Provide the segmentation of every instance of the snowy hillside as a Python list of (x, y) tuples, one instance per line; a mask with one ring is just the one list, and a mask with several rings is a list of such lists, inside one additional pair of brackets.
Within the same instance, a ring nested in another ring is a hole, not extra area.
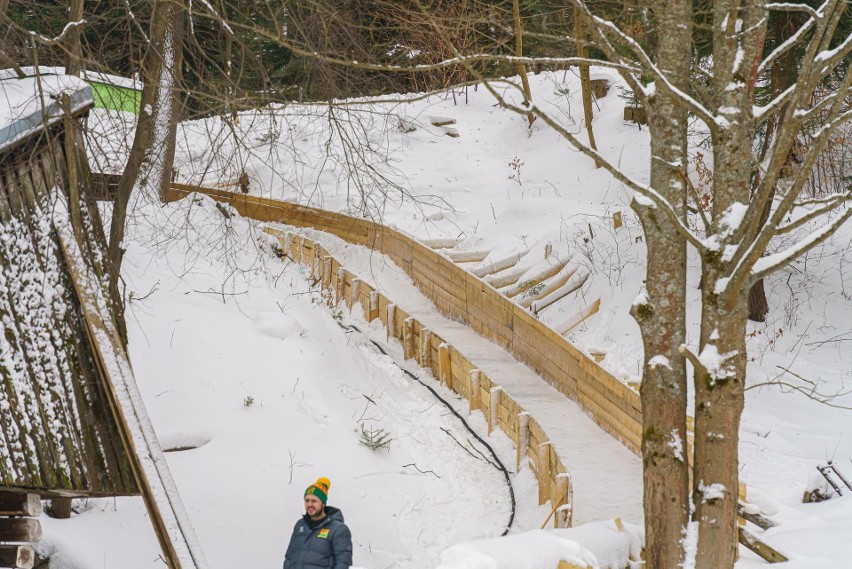
[[(464, 452), (441, 427), (465, 438), (453, 418), (363, 338), (342, 329), (331, 312), (320, 306), (299, 268), (279, 262), (257, 243), (258, 229), (239, 219), (228, 219), (208, 202), (195, 199), (161, 208), (140, 199), (131, 221), (124, 277), (133, 296), (128, 308), (133, 366), (164, 447), (204, 446), (166, 455), (212, 567), (279, 564), (305, 487), (319, 475), (331, 478), (330, 502), (342, 509), (356, 536), (355, 563), (369, 568), (438, 566), (442, 550), (454, 544), (501, 534), (509, 513), (501, 473)], [(580, 291), (539, 312), (540, 319), (555, 326), (598, 297), (601, 310), (569, 334), (574, 343), (623, 381), (640, 381), (642, 343), (627, 308), (643, 287), (645, 250), (640, 226), (629, 208), (630, 193), (539, 121), (529, 129), (524, 119), (499, 107), (484, 89), (400, 102), (346, 106), (293, 106), (242, 114), (238, 132), (248, 149), (236, 150), (231, 132), (215, 120), (182, 125), (176, 162), (181, 180), (211, 186), (249, 173), (252, 193), (379, 219), (420, 238), (462, 238), (459, 249), (490, 251), (487, 262), (526, 252), (531, 272), (544, 253), (579, 264), (590, 275)], [(852, 375), (852, 276), (852, 228), (848, 228), (767, 282), (771, 314), (767, 323), (749, 326), (749, 389), (741, 432), (741, 474), (751, 501), (782, 524), (765, 535), (768, 542), (789, 555), (794, 568), (839, 568), (851, 557), (852, 503), (847, 496), (819, 504), (801, 504), (801, 496), (820, 463), (832, 459), (852, 477), (852, 399), (847, 386)], [(158, 553), (140, 500), (91, 501), (85, 514), (45, 524), (46, 539), (77, 567), (148, 567)], [(623, 103), (615, 86), (598, 104), (594, 127), (601, 153), (639, 179), (648, 171), (647, 131), (622, 120)], [(578, 79), (571, 72), (530, 75), (534, 98), (583, 139)], [(513, 479), (518, 501), (517, 531), (539, 527), (550, 509), (535, 506), (535, 480), (524, 470)], [(371, 451), (359, 443), (361, 423), (391, 433), (390, 450)], [(692, 338), (697, 338), (697, 270), (692, 273)], [(495, 435), (492, 442), (508, 464), (515, 454), (508, 440)], [(765, 564), (746, 552), (739, 565), (750, 568)], [(96, 162), (121, 163), (113, 149)], [(435, 118), (454, 118), (452, 127), (432, 126)], [(340, 143), (342, 135), (357, 142), (354, 152)], [(121, 130), (108, 136), (114, 144), (129, 134)], [(623, 226), (616, 228), (612, 217), (621, 211)], [(347, 176), (346, 162), (362, 174)], [(813, 400), (829, 394), (829, 406)], [(90, 542), (93, 528), (104, 539)]]

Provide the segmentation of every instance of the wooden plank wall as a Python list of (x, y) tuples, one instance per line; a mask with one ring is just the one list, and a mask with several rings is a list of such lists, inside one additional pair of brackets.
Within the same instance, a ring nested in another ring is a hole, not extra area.
[(241, 215), (264, 222), (278, 222), (299, 227), (312, 227), (335, 235), (347, 241), (366, 246), (385, 254), (404, 269), (424, 294), (448, 317), (466, 324), (478, 333), (502, 346), (564, 394), (577, 402), (602, 427), (636, 454), (640, 454), (642, 415), (639, 393), (615, 378), (553, 330), (538, 320), (526, 309), (519, 306), (442, 255), (400, 232), (369, 221), (295, 204), (220, 190), (173, 184), (168, 196), (169, 201), (178, 200), (194, 192), (202, 193), (222, 202), (231, 204)]
[[(352, 274), (319, 245), (306, 238), (289, 232), (279, 236), (282, 251), (294, 261), (311, 268), (311, 277), (320, 285), (321, 295), (329, 305), (336, 305), (343, 301), (350, 310), (361, 310), (365, 318), (371, 321), (378, 319), (385, 325), (389, 339), (395, 339), (403, 344), (404, 350), (422, 366), (428, 368), (439, 381), (471, 402), (471, 409), (479, 409), (488, 420), (489, 429), (500, 428), (519, 449), (517, 467), (532, 468), (539, 480), (539, 503), (550, 501), (555, 506), (568, 505), (561, 510), (566, 514), (554, 517), (556, 527), (568, 527), (571, 523), (572, 494), (569, 475), (561, 459), (549, 443), (547, 435), (533, 417), (528, 417), (529, 435), (525, 436), (520, 432), (521, 414), (527, 414), (521, 406), (501, 390), (462, 353), (397, 306), (393, 301)], [(478, 391), (472, 390), (472, 372), (478, 372)], [(412, 343), (408, 346), (404, 346), (407, 339)]]

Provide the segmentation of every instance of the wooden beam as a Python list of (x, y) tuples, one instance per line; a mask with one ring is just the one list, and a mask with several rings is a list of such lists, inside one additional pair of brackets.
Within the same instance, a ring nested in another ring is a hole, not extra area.
[(592, 566), (581, 565), (577, 565), (563, 560), (559, 562), (558, 569), (592, 569)]
[(11, 542), (15, 543), (22, 542), (38, 542), (42, 535), (42, 531), (40, 523), (37, 519), (29, 518), (0, 518), (0, 542)]
[(16, 569), (30, 569), (34, 566), (35, 558), (35, 554), (33, 548), (28, 545), (0, 545), (0, 567), (10, 567)]
[(770, 563), (782, 563), (788, 561), (788, 558), (764, 542), (759, 539), (757, 535), (747, 528), (742, 526), (738, 526), (738, 541), (743, 545), (755, 553), (762, 558)]
[(470, 251), (445, 251), (445, 255), (454, 262), (459, 263), (481, 262), (490, 254), (490, 250), (474, 250)]
[(738, 516), (754, 524), (763, 529), (769, 529), (777, 525), (775, 522), (759, 513), (750, 513), (746, 505), (742, 502), (738, 502), (737, 511)]
[(0, 515), (7, 516), (16, 516), (39, 517), (42, 512), (42, 508), (40, 496), (36, 494), (20, 492), (0, 492)]

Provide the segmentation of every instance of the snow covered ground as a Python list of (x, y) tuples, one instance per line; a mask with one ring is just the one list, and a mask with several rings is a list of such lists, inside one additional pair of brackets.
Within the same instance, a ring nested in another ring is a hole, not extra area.
[[(166, 455), (212, 567), (279, 564), (306, 485), (322, 475), (332, 480), (329, 502), (343, 509), (356, 537), (356, 563), (368, 568), (476, 567), (477, 546), (443, 550), (451, 545), (499, 535), (508, 516), (506, 491), (499, 472), (466, 454), (441, 428), (466, 436), (432, 399), (358, 336), (344, 332), (328, 310), (317, 305), (298, 267), (282, 265), (256, 247), (257, 229), (237, 219), (228, 220), (206, 201), (186, 201), (163, 208), (141, 202), (131, 221), (124, 276), (133, 295), (128, 312), (134, 368), (155, 425), (166, 446), (205, 443), (201, 448)], [(500, 108), (484, 90), (413, 101), (331, 109), (346, 125), (336, 129), (325, 106), (296, 106), (243, 114), (238, 128), (251, 150), (236, 150), (229, 130), (214, 120), (183, 125), (176, 164), (183, 180), (213, 185), (248, 171), (254, 193), (372, 217), (422, 238), (460, 237), (462, 249), (489, 249), (493, 260), (526, 249), (543, 252), (547, 243), (562, 258), (572, 255), (591, 274), (580, 295), (560, 301), (539, 315), (545, 322), (556, 324), (598, 296), (602, 310), (570, 335), (579, 349), (603, 355), (602, 365), (624, 381), (640, 380), (641, 340), (627, 309), (642, 287), (644, 251), (639, 224), (628, 208), (629, 193), (539, 121), (529, 130), (524, 119)], [(843, 568), (852, 558), (852, 500), (847, 495), (819, 504), (800, 503), (818, 464), (831, 458), (852, 478), (852, 396), (847, 387), (852, 375), (852, 324), (852, 228), (846, 227), (834, 238), (767, 281), (771, 313), (766, 323), (749, 325), (749, 389), (741, 432), (741, 474), (751, 501), (781, 524), (763, 537), (791, 557), (790, 568)], [(45, 538), (77, 567), (147, 567), (156, 562), (157, 550), (139, 499), (91, 501), (70, 522), (45, 520)], [(600, 151), (632, 175), (643, 179), (647, 169), (647, 131), (623, 122), (617, 88), (598, 103), (594, 126)], [(584, 137), (578, 80), (571, 72), (530, 75), (535, 100), (551, 109), (570, 130)], [(536, 507), (534, 482), (524, 470), (514, 480), (519, 507), (517, 530), (536, 529), (550, 509)], [(394, 438), (389, 450), (371, 451), (358, 442), (361, 424), (387, 430)], [(429, 117), (453, 117), (459, 138), (448, 137)], [(507, 464), (514, 463), (510, 442), (496, 434), (492, 441)], [(358, 152), (348, 154), (339, 141), (342, 132), (358, 142)], [(745, 551), (738, 566), (748, 569), (766, 564)], [(690, 310), (697, 317), (697, 270), (693, 270)], [(120, 166), (112, 151), (96, 158), (101, 167)], [(801, 393), (831, 395), (826, 406)], [(346, 176), (346, 161), (364, 173), (359, 177)], [(615, 229), (611, 215), (621, 211), (625, 225)], [(114, 144), (127, 132), (119, 131), (108, 138)], [(535, 536), (520, 541), (535, 549)], [(780, 380), (790, 385), (759, 385)]]

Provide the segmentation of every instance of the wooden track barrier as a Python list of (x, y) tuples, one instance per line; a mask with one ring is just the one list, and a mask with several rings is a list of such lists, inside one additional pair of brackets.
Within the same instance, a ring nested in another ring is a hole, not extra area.
[[(232, 206), (243, 216), (263, 222), (281, 223), (297, 227), (310, 227), (330, 233), (351, 243), (368, 247), (388, 256), (406, 272), (420, 289), (446, 317), (466, 324), (477, 333), (503, 347), (561, 392), (575, 401), (603, 428), (636, 454), (640, 454), (642, 429), (642, 411), (638, 392), (618, 380), (573, 346), (563, 336), (540, 321), (529, 311), (502, 295), (493, 287), (455, 264), (443, 255), (402, 232), (362, 219), (276, 200), (181, 184), (172, 184), (167, 196), (168, 201), (175, 201), (196, 192)], [(314, 244), (293, 234), (289, 254), (294, 260), (307, 261), (313, 271), (320, 268), (312, 261)], [(419, 327), (404, 344), (407, 350), (416, 350), (420, 333)], [(431, 362), (438, 362), (438, 344), (433, 343)], [(372, 317), (381, 315), (377, 307)]]
[[(395, 302), (356, 277), (331, 256), (331, 263), (324, 263), (314, 281), (320, 286), (321, 298), (327, 298), (326, 290), (355, 290), (357, 282), (357, 294), (341, 295), (350, 310), (359, 305), (364, 318), (378, 317), (386, 327), (386, 337), (401, 342), (405, 359), (414, 359), (423, 367), (429, 370), (440, 383), (469, 400), (470, 413), (479, 409), (487, 418), (489, 429), (500, 428), (516, 445), (518, 467), (528, 466), (536, 472), (541, 504), (550, 501), (556, 514), (554, 527), (570, 527), (573, 496), (570, 476), (557, 452), (551, 446), (546, 435), (534, 418), (480, 370), (460, 351), (406, 312)], [(275, 230), (266, 231), (278, 237), (284, 254), (296, 262), (306, 239), (300, 241), (292, 235)], [(526, 431), (521, 433), (521, 424)], [(315, 244), (309, 246), (316, 249)]]

